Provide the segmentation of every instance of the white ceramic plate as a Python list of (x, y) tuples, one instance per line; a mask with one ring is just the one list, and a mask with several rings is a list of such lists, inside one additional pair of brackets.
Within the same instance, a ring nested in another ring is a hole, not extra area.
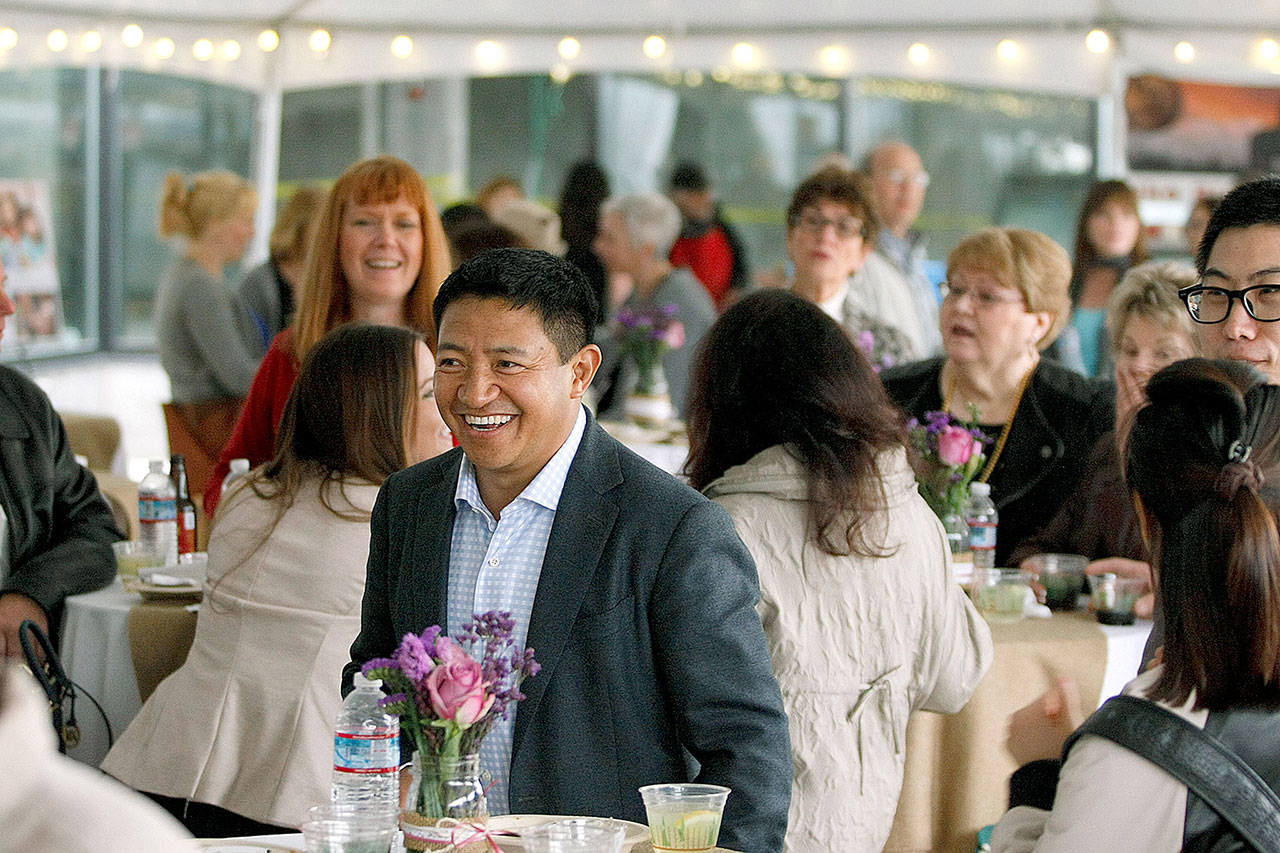
[(248, 841), (238, 841), (222, 839), (196, 839), (197, 846), (205, 853), (304, 853), (297, 848), (282, 846), (278, 844), (270, 844)]

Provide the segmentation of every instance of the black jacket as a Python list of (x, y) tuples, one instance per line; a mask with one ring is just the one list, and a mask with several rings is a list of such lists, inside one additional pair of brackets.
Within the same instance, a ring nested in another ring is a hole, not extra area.
[[(1044, 359), (1039, 363), (1018, 407), (1009, 438), (991, 476), (992, 498), (1000, 515), (995, 564), (1008, 565), (1008, 557), (1021, 540), (1039, 530), (1049, 522), (1085, 472), (1091, 449), (1100, 436), (1114, 428), (1114, 393), (1109, 383), (1088, 379)], [(890, 397), (910, 416), (923, 420), (924, 413), (943, 408), (939, 379), (943, 358), (934, 358), (887, 370), (881, 376)]]
[(50, 614), (59, 609), (66, 596), (104, 587), (117, 573), (110, 544), (123, 538), (92, 474), (75, 461), (62, 423), (45, 393), (26, 377), (8, 366), (0, 366), (0, 502), (8, 518), (7, 533), (10, 558), (9, 573), (0, 592), (22, 592), (36, 601)]

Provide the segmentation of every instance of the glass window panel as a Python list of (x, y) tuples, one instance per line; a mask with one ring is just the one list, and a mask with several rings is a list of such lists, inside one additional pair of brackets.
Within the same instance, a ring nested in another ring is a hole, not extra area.
[(13, 360), (93, 349), (97, 342), (96, 301), (86, 286), (97, 286), (97, 269), (87, 269), (97, 255), (85, 247), (97, 239), (96, 228), (86, 221), (85, 171), (86, 145), (86, 72), (78, 69), (21, 69), (0, 71), (0, 164), (0, 247), (10, 279), (8, 288), (18, 305), (19, 314), (7, 323), (0, 358)]
[(932, 178), (917, 227), (930, 237), (929, 257), (940, 261), (962, 238), (990, 224), (1031, 228), (1046, 233), (1068, 249), (1073, 245), (1076, 214), (1093, 179), (1096, 117), (1093, 100), (1085, 98), (1022, 93), (912, 81), (869, 79), (850, 82), (846, 131), (849, 150), (858, 158), (884, 139), (901, 139), (916, 148)]
[[(120, 71), (113, 131), (119, 150), (119, 220), (119, 262), (115, 270), (119, 277), (121, 298), (112, 308), (122, 347), (154, 348), (153, 303), (159, 279), (178, 247), (162, 241), (157, 232), (159, 200), (166, 174), (176, 170), (186, 174), (215, 169), (228, 170), (251, 179), (256, 97), (251, 92), (219, 84), (136, 71)], [(233, 282), (238, 271), (228, 268), (227, 279)]]

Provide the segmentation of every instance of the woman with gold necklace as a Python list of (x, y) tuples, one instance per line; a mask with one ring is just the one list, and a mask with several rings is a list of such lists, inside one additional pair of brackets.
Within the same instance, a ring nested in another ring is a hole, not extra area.
[(1083, 474), (1089, 451), (1096, 439), (1111, 428), (1114, 410), (1113, 393), (1107, 383), (1086, 379), (1041, 357), (1040, 352), (1055, 340), (1068, 318), (1071, 264), (1065, 251), (1045, 235), (1024, 229), (988, 228), (965, 239), (949, 254), (940, 322), (945, 356), (886, 371), (881, 377), (892, 399), (910, 415), (922, 419), (926, 411), (945, 410), (958, 420), (968, 421), (972, 407), (982, 428), (994, 441), (987, 448), (988, 461), (976, 479), (989, 482), (1001, 518), (995, 559), (1000, 566), (1020, 540), (1046, 524)]

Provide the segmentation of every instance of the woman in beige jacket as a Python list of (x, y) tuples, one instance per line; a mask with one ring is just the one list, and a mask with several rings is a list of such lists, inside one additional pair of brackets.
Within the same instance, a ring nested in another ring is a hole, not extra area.
[(917, 708), (950, 713), (963, 707), (991, 663), (990, 633), (953, 578), (943, 528), (916, 490), (902, 442), (903, 425), (866, 360), (837, 324), (808, 302), (785, 292), (764, 291), (743, 299), (711, 328), (699, 358), (689, 415), (691, 483), (727, 509), (758, 566), (761, 588), (760, 612), (789, 717), (795, 772), (786, 843), (788, 851), (880, 850), (888, 837), (903, 779), (905, 731), (910, 713)]
[(344, 327), (330, 334), (308, 354), (282, 420), (278, 454), (231, 494), (220, 510), (209, 546), (209, 575), (193, 647), (184, 665), (159, 686), (102, 764), (104, 770), (166, 806), (199, 837), (249, 834), (300, 825), (309, 807), (328, 801), (334, 719), (341, 704), (339, 678), (359, 626), (369, 539), (369, 515), (381, 481), (396, 470), (449, 449), (450, 441), (433, 399), (433, 359), (419, 335), (406, 329), (377, 326)]

